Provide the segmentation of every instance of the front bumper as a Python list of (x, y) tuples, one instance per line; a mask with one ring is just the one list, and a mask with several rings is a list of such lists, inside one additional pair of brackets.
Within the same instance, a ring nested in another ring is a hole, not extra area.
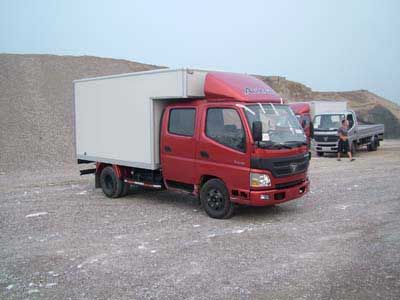
[(316, 152), (337, 152), (338, 147), (338, 143), (336, 142), (332, 142), (330, 143), (316, 143), (314, 144), (314, 148)]
[(299, 198), (306, 194), (309, 190), (310, 183), (307, 177), (303, 182), (295, 186), (289, 188), (281, 189), (264, 190), (256, 191), (250, 191), (250, 201), (249, 205), (256, 206), (267, 206), (271, 205), (278, 204)]

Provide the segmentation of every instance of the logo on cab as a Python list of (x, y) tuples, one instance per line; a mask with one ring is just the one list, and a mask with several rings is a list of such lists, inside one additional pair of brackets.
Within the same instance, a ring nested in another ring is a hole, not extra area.
[(259, 95), (274, 94), (274, 91), (272, 89), (256, 87), (256, 88), (245, 87), (247, 88), (244, 88), (244, 94), (247, 95)]
[(291, 163), (289, 166), (292, 172), (292, 173), (296, 172), (298, 165), (297, 163)]

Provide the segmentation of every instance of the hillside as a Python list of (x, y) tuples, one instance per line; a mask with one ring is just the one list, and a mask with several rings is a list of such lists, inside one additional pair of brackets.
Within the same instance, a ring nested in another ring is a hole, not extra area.
[[(0, 172), (6, 172), (18, 169), (32, 169), (46, 167), (53, 168), (58, 165), (74, 163), (73, 120), (73, 99), (72, 80), (81, 78), (148, 70), (162, 67), (123, 60), (86, 56), (27, 55), (0, 54)], [(300, 83), (292, 82), (280, 77), (260, 77), (285, 98), (298, 101), (304, 99), (347, 99), (352, 107), (361, 113), (363, 120), (374, 122), (385, 122), (388, 137), (400, 137), (400, 113), (399, 106), (367, 91), (344, 92), (338, 93), (322, 93), (313, 91)]]

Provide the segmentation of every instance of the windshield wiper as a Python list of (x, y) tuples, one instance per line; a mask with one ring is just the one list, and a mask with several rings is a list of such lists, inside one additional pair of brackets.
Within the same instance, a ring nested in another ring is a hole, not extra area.
[(260, 142), (260, 147), (266, 149), (280, 149), (284, 148), (288, 149), (292, 149), (293, 147), (289, 145), (283, 143), (279, 143), (268, 141), (270, 142)]
[(286, 144), (293, 144), (298, 147), (299, 146), (304, 146), (308, 145), (306, 142), (302, 141), (287, 141), (283, 143)]

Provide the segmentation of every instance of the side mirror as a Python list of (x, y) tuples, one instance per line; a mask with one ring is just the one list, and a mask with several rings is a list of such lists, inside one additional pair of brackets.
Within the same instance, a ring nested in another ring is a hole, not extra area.
[(303, 119), (301, 122), (301, 125), (303, 129), (306, 127), (306, 120)]
[(262, 141), (262, 122), (260, 121), (254, 121), (252, 124), (252, 134), (254, 142), (258, 142)]

